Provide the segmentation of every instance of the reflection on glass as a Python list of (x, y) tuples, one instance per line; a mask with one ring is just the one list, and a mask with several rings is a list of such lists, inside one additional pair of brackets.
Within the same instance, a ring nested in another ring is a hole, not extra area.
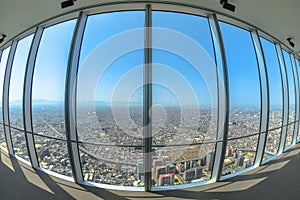
[(38, 159), (41, 167), (48, 170), (67, 176), (72, 177), (71, 165), (70, 162), (67, 148), (67, 144), (66, 141), (51, 139), (45, 137), (35, 136), (35, 147), (37, 151)]
[[(286, 68), (288, 81), (288, 85), (289, 91), (288, 89), (289, 97), (289, 109), (288, 111), (289, 115), (288, 123), (291, 123), (295, 121), (295, 93), (294, 78), (291, 60), (289, 53), (288, 53), (284, 50), (282, 50)], [(290, 125), (289, 124), (288, 129), (285, 144), (285, 148), (289, 147), (291, 145), (293, 136), (294, 126)]]
[(255, 52), (250, 33), (243, 29), (221, 22), (220, 25), (221, 31), (223, 36), (227, 63), (229, 79), (230, 107), (229, 138), (232, 138), (257, 133), (259, 132), (260, 118), (260, 86), (258, 68)]
[[(143, 140), (143, 131), (142, 127), (143, 113), (142, 107), (143, 103), (143, 94), (144, 32), (144, 12), (136, 11), (119, 12), (95, 15), (88, 17), (82, 44), (77, 86), (77, 129), (78, 137), (80, 141), (93, 143), (94, 145), (85, 144), (80, 146), (81, 152), (84, 153), (81, 160), (85, 179), (95, 182), (117, 185), (136, 186), (142, 186), (144, 180), (138, 175), (137, 164), (143, 159), (141, 147), (130, 147), (132, 145), (142, 144)], [(128, 147), (118, 147), (115, 145), (127, 145)], [(119, 164), (120, 161), (127, 163)], [(112, 146), (105, 146), (108, 144)]]
[[(72, 36), (76, 21), (75, 20), (71, 20), (50, 27), (45, 29), (41, 40), (37, 56), (33, 79), (32, 106), (33, 128), (33, 132), (42, 135), (46, 135), (55, 138), (66, 138), (64, 127), (64, 108), (63, 104), (66, 72), (69, 52)], [(71, 176), (69, 165), (67, 150), (66, 142), (57, 140), (52, 140), (45, 138), (36, 136), (35, 139), (36, 145), (40, 146), (38, 151), (40, 164), (43, 167), (52, 171), (60, 173), (64, 175)], [(45, 152), (45, 156), (39, 156), (44, 154), (42, 153)]]
[(130, 186), (144, 186), (143, 149), (142, 147), (118, 147), (112, 146), (92, 145), (83, 143), (79, 145), (80, 151), (80, 158), (83, 172), (84, 180), (89, 181), (113, 185)]
[(268, 132), (266, 144), (265, 148), (265, 152), (264, 159), (266, 159), (273, 155), (277, 154), (281, 133), (281, 129), (282, 123), (282, 106), (283, 108), (282, 99), (282, 86), (281, 75), (278, 57), (277, 56), (275, 45), (269, 41), (261, 37), (261, 42), (264, 53), (268, 75), (269, 93), (269, 104), (270, 102), (268, 130), (275, 129), (273, 128), (278, 128), (278, 129)]
[[(22, 105), (23, 93), (23, 88), (26, 65), (30, 47), (33, 35), (31, 35), (19, 41), (16, 50), (12, 67), (9, 92), (9, 116), (10, 126), (23, 130), (24, 130), (23, 117), (23, 109)], [(27, 149), (25, 137), (24, 132), (13, 130), (11, 127), (11, 132), (14, 151), (17, 155), (29, 161), (29, 158), (27, 154)]]
[(226, 152), (223, 169), (222, 174), (222, 175), (226, 175), (234, 173), (246, 168), (253, 166), (256, 154), (256, 150), (257, 146), (258, 137), (257, 135), (255, 136), (246, 137), (239, 139), (229, 140), (227, 144)]
[[(2, 57), (0, 59), (0, 88), (3, 88), (3, 84), (5, 72), (7, 62), (10, 49), (10, 47), (9, 47), (2, 51)], [(6, 148), (6, 141), (5, 139), (3, 126), (1, 126), (0, 133), (0, 145)], [(3, 91), (4, 90), (0, 89), (0, 123), (3, 123), (2, 107)]]

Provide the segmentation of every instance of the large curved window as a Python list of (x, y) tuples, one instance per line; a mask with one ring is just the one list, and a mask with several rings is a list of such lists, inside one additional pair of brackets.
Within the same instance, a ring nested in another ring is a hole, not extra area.
[[(152, 113), (153, 156), (152, 177), (154, 186), (159, 186), (183, 184), (210, 179), (211, 175), (215, 152), (216, 129), (217, 87), (214, 51), (207, 18), (187, 14), (153, 11), (153, 92), (152, 96), (153, 100)], [(202, 144), (209, 141), (212, 143)], [(177, 44), (175, 41), (181, 41)]]
[(288, 119), (288, 123), (287, 134), (285, 144), (285, 148), (289, 147), (292, 144), (293, 138), (295, 115), (295, 85), (293, 71), (291, 60), (289, 53), (284, 50), (282, 50), (286, 68), (288, 79), (288, 84), (289, 102)]
[(228, 174), (233, 173), (245, 168), (253, 165), (256, 152), (257, 143), (260, 126), (260, 85), (259, 74), (256, 56), (250, 32), (226, 23), (220, 22), (220, 26), (223, 37), (227, 62), (229, 81), (230, 107), (229, 127), (228, 134), (228, 142), (224, 164), (223, 174)]
[(144, 30), (144, 12), (140, 11), (131, 11), (129, 12), (118, 12), (94, 15), (88, 17), (81, 49), (77, 88), (77, 132), (80, 143), (81, 162), (84, 180), (89, 181), (114, 185), (131, 186), (143, 186), (144, 182), (143, 166), (143, 127), (142, 129), (143, 112), (142, 108), (143, 102), (143, 96)]
[(44, 168), (68, 176), (72, 176), (70, 163), (67, 149), (64, 125), (64, 97), (65, 81), (68, 58), (71, 40), (76, 20), (71, 20), (46, 28), (43, 33), (40, 44), (37, 56), (34, 72), (32, 92), (32, 105), (33, 131), (36, 135), (34, 138), (40, 165)]
[(30, 47), (32, 41), (33, 35), (31, 35), (19, 41), (16, 50), (12, 67), (9, 92), (9, 120), (11, 128), (11, 133), (13, 146), (15, 154), (19, 156), (28, 161), (30, 161), (28, 155), (25, 136), (24, 132), (23, 115), (23, 105), (22, 107), (23, 91), (24, 79), (26, 67), (27, 60)]
[(266, 159), (273, 155), (277, 154), (279, 146), (281, 136), (282, 116), (282, 110), (283, 106), (282, 99), (282, 81), (281, 77), (279, 61), (277, 55), (276, 49), (274, 44), (267, 40), (261, 37), (261, 42), (264, 53), (268, 75), (269, 93), (269, 115), (268, 132), (267, 139), (264, 152), (264, 159)]
[[(263, 37), (259, 38), (264, 55), (259, 55), (261, 49), (257, 45), (257, 30), (250, 31), (226, 22), (218, 21), (216, 15), (207, 17), (205, 13), (201, 11), (189, 14), (179, 8), (172, 11), (161, 9), (159, 5), (138, 9), (107, 12), (101, 11), (115, 7), (110, 5), (97, 13), (96, 8), (80, 14), (80, 20), (74, 19), (58, 23), (59, 19), (38, 26), (36, 36), (32, 34), (19, 40), (19, 37), (13, 39), (14, 48), (1, 49), (0, 58), (0, 88), (4, 86), (4, 78), (8, 78), (10, 70), (6, 71), (9, 53), (15, 56), (9, 58), (11, 69), (10, 80), (5, 79), (10, 93), (6, 94), (0, 89), (0, 146), (15, 154), (17, 158), (49, 173), (70, 180), (75, 179), (85, 184), (109, 188), (141, 190), (161, 190), (188, 187), (225, 179), (249, 170), (263, 159), (263, 163), (273, 158), (279, 151), (288, 149), (293, 143), (294, 133), (300, 141), (300, 129), (295, 133), (297, 122), (296, 101), (299, 94), (296, 87), (297, 73), (300, 78), (300, 62), (296, 60), (296, 70), (293, 65), (293, 55)], [(3, 118), (2, 100), (8, 98), (8, 123), (4, 125)], [(286, 138), (282, 138), (282, 129), (287, 131)], [(283, 67), (279, 58), (280, 52), (283, 56)], [(288, 123), (283, 125), (283, 119), (287, 116)], [(260, 68), (265, 60), (266, 69)], [(268, 128), (265, 120), (269, 115)], [(66, 98), (72, 105), (65, 103)], [(284, 99), (284, 94), (288, 95), (288, 99)], [(269, 100), (269, 108), (265, 103)], [(68, 14), (64, 19), (70, 19)]]
[[(0, 65), (0, 88), (3, 88), (3, 84), (5, 72), (7, 62), (10, 50), (10, 47), (9, 47), (2, 51), (2, 55)], [(2, 107), (3, 91), (4, 90), (0, 89), (0, 123), (0, 145), (5, 148), (7, 148), (6, 139), (5, 139), (3, 123), (3, 118), (2, 111), (3, 113)]]

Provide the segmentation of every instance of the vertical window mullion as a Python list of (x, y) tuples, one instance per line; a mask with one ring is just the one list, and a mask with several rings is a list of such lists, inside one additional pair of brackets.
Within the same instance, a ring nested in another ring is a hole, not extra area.
[(216, 15), (211, 15), (209, 18), (209, 22), (216, 56), (217, 68), (218, 92), (218, 132), (215, 157), (214, 165), (212, 175), (212, 181), (219, 181), (222, 173), (223, 165), (223, 161), (225, 157), (226, 148), (227, 144), (228, 133), (229, 113), (229, 94), (228, 77), (225, 50), (221, 33), (219, 25), (217, 19)]
[(25, 76), (23, 92), (23, 111), (24, 125), (25, 135), (28, 151), (29, 156), (31, 163), (34, 168), (38, 168), (39, 166), (37, 155), (35, 147), (33, 132), (32, 121), (31, 103), (32, 97), (32, 87), (34, 68), (37, 54), (39, 46), (43, 32), (43, 28), (42, 27), (38, 27), (35, 33), (32, 44), (30, 50), (27, 62)]
[(78, 67), (80, 50), (84, 31), (87, 19), (86, 13), (81, 12), (78, 17), (76, 26), (74, 32), (69, 57), (67, 73), (66, 77), (65, 92), (65, 115), (66, 133), (68, 150), (72, 169), (72, 173), (76, 182), (79, 183), (83, 181), (82, 168), (81, 170), (80, 157), (78, 143), (76, 124), (76, 88)]
[(144, 160), (145, 172), (144, 170), (145, 176), (145, 191), (150, 191), (152, 186), (151, 168), (152, 164), (151, 159), (152, 161), (152, 131), (151, 114), (150, 110), (152, 106), (152, 14), (151, 5), (146, 5), (145, 26), (145, 41), (144, 54), (145, 58), (144, 69), (144, 80), (143, 109), (144, 110), (143, 114), (144, 146)]
[(256, 53), (258, 63), (260, 79), (261, 95), (261, 116), (259, 140), (258, 144), (256, 157), (254, 165), (256, 167), (260, 165), (262, 161), (264, 153), (264, 149), (268, 132), (269, 112), (269, 90), (268, 83), (267, 70), (260, 40), (257, 31), (251, 31), (252, 38)]
[(279, 61), (280, 65), (280, 69), (282, 78), (283, 92), (283, 111), (282, 130), (281, 137), (278, 154), (282, 154), (284, 150), (285, 142), (287, 133), (288, 125), (288, 121), (289, 103), (288, 85), (287, 74), (285, 64), (281, 48), (280, 44), (276, 44), (276, 48)]

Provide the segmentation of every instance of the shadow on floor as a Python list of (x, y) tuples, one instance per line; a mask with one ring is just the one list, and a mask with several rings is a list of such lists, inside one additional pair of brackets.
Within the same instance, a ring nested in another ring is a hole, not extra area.
[(0, 183), (1, 199), (48, 199), (60, 199), (64, 200), (83, 199), (97, 199), (126, 200), (126, 198), (122, 197), (103, 189), (86, 186), (81, 186), (75, 183), (66, 181), (49, 175), (39, 170), (33, 168), (19, 161), (14, 157), (9, 155), (5, 152), (1, 151), (0, 154), (0, 175), (1, 179)]
[(4, 152), (0, 153), (0, 172), (1, 182), (0, 180), (1, 199), (65, 199), (102, 199), (115, 200), (138, 199), (202, 199), (228, 199), (233, 200), (268, 199), (277, 200), (285, 199), (294, 200), (299, 199), (300, 193), (299, 187), (300, 185), (300, 143), (287, 152), (275, 159), (258, 168), (246, 173), (224, 181), (198, 187), (187, 189), (169, 191), (149, 192), (139, 192), (117, 191), (109, 190), (87, 186), (80, 185), (57, 178), (30, 167)]

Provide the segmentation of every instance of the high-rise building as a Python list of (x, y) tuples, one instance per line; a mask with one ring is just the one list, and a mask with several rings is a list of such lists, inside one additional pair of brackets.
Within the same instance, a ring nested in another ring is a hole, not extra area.
[(243, 165), (244, 168), (248, 168), (248, 167), (252, 166), (252, 162), (251, 159), (245, 159)]
[(186, 169), (184, 169), (184, 165), (181, 163), (177, 163), (176, 165), (176, 169), (178, 172), (182, 172)]
[(195, 179), (195, 168), (190, 169), (184, 171), (184, 176), (183, 176), (185, 181), (190, 181), (194, 179)]
[(208, 171), (211, 171), (213, 167), (214, 159), (214, 155), (216, 154), (212, 151), (213, 152), (209, 152), (207, 155), (206, 161), (207, 159), (206, 163), (206, 167)]
[(231, 157), (233, 155), (233, 151), (232, 146), (228, 146), (226, 150), (226, 155), (227, 157)]
[(143, 162), (139, 162), (137, 165), (137, 173), (140, 180), (141, 180), (144, 175), (144, 170), (145, 172), (144, 167), (144, 163)]
[(159, 186), (167, 186), (174, 185), (174, 174), (161, 174), (159, 177)]
[(156, 169), (156, 178), (160, 178), (158, 177), (162, 174), (167, 174), (167, 166), (157, 166)]
[(199, 166), (195, 168), (195, 178), (200, 178), (205, 175), (203, 173), (204, 167), (203, 166)]
[(184, 165), (185, 170), (187, 170), (191, 168), (191, 161), (186, 161), (185, 160)]
[(240, 155), (239, 157), (238, 155), (237, 162), (237, 166), (242, 167), (244, 165), (244, 161), (245, 159), (244, 155)]
[(156, 167), (161, 166), (165, 165), (164, 164), (163, 159), (154, 159), (153, 162), (153, 168), (156, 169)]
[(176, 169), (175, 165), (171, 163), (172, 164), (168, 164), (167, 167), (167, 173), (170, 174), (175, 174), (176, 173)]
[(200, 160), (200, 164), (201, 166), (205, 166), (206, 164), (206, 157), (201, 157)]

